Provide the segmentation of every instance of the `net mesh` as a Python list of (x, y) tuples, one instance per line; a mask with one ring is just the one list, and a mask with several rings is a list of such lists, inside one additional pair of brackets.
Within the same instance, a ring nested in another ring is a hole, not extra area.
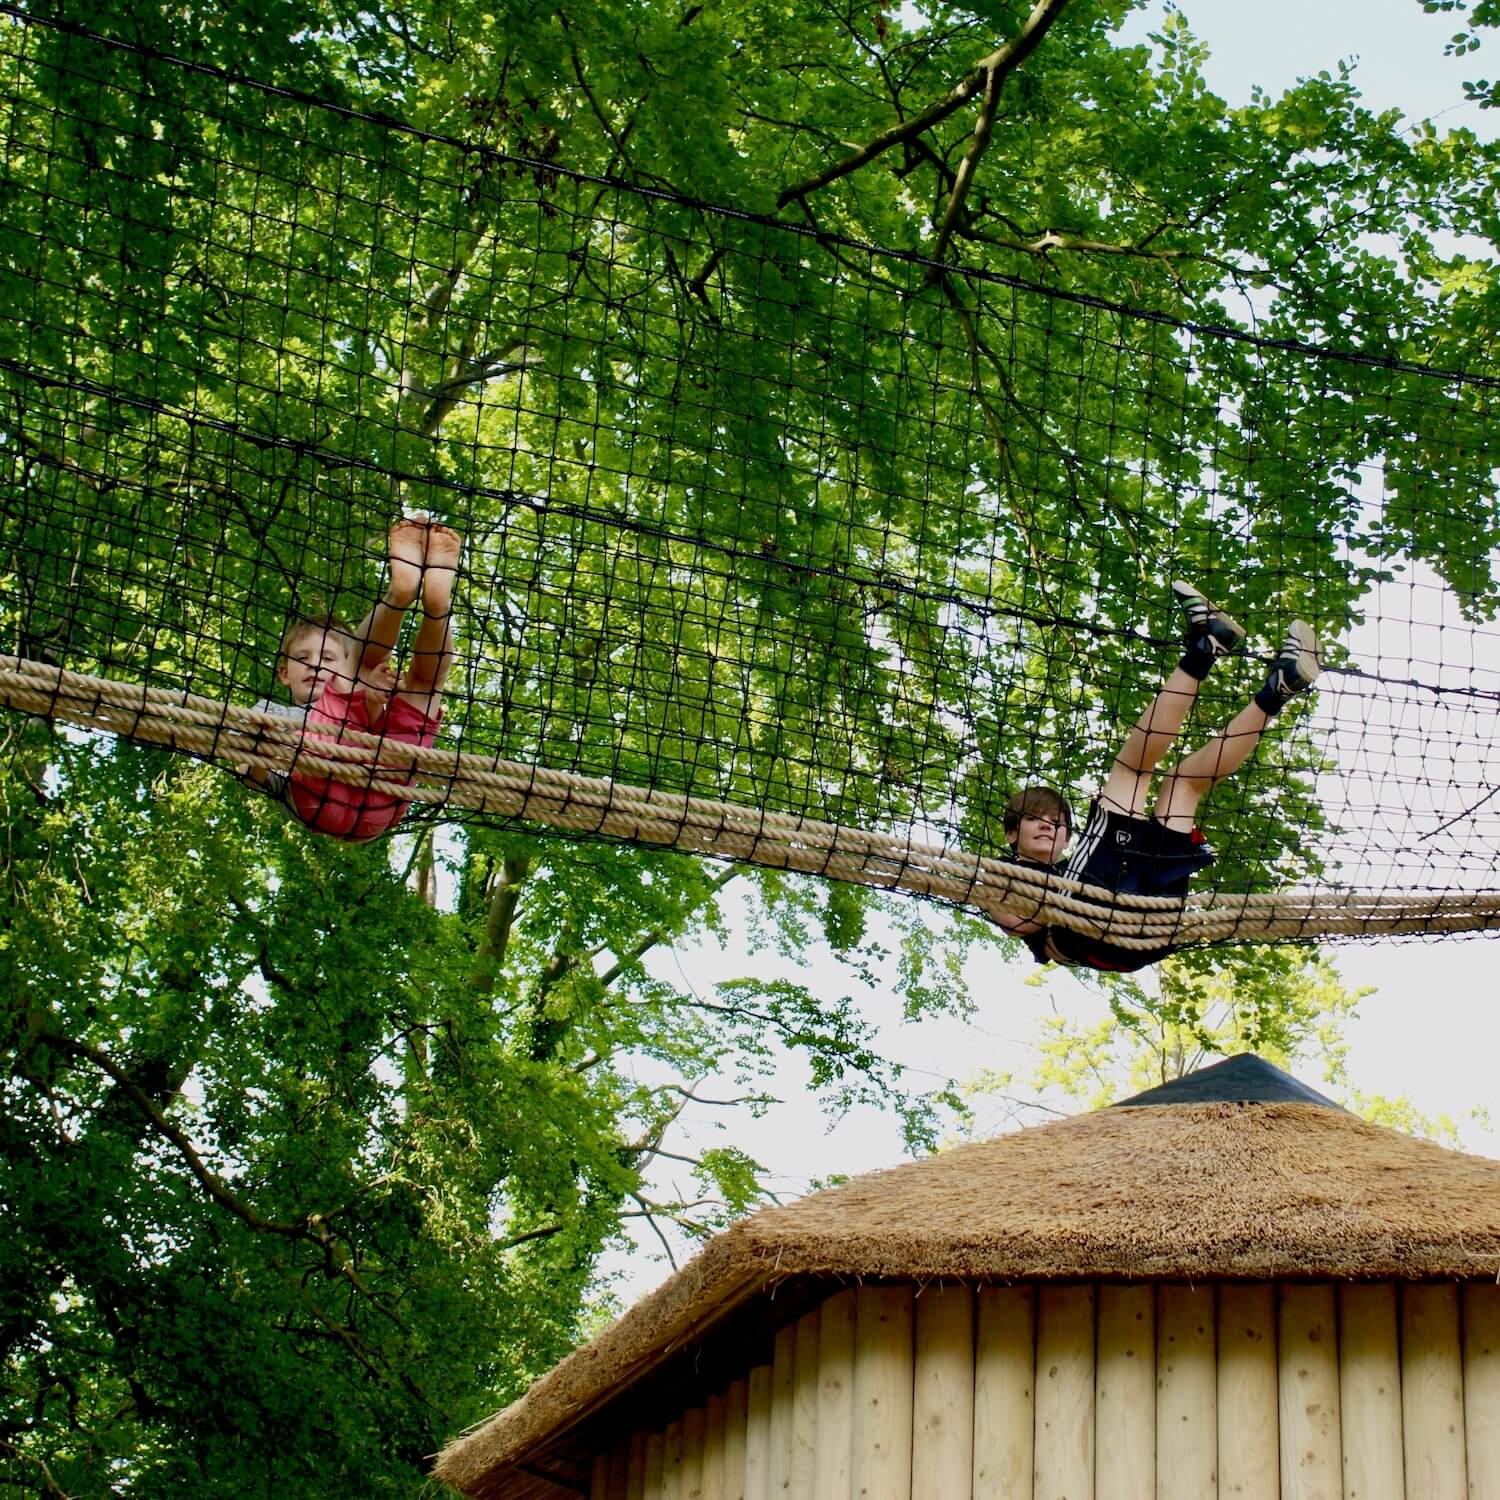
[(26, 659), (245, 704), (269, 694), (287, 620), (332, 604), (356, 619), (379, 594), (386, 529), (404, 512), (430, 512), (466, 536), (445, 747), (998, 854), (1009, 793), (1037, 781), (1086, 797), (1179, 652), (1170, 579), (1186, 577), (1251, 627), (1248, 653), (1209, 678), (1182, 743), (1190, 748), (1248, 700), (1292, 617), (1309, 617), (1329, 644), (1319, 693), (1286, 712), (1243, 773), (1214, 791), (1200, 819), (1220, 858), (1199, 888), (1471, 893), (1495, 888), (1499, 857), (1495, 378), (1202, 324), (1029, 284), (564, 169), (544, 141), (527, 157), (486, 146), (508, 108), (502, 99), (466, 100), (473, 133), (462, 140), (10, 11), (0, 23), (5, 269), (0, 281), (1, 649)]

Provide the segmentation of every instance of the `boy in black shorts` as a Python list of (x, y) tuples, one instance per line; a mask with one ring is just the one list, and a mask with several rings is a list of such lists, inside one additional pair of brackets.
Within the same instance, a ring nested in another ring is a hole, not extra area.
[[(1071, 878), (1120, 893), (1179, 897), (1185, 895), (1192, 875), (1216, 857), (1194, 824), (1201, 797), (1245, 763), (1272, 720), (1291, 698), (1311, 687), (1321, 671), (1316, 636), (1306, 621), (1294, 621), (1263, 688), (1217, 736), (1166, 772), (1150, 816), (1145, 809), (1155, 769), (1181, 729), (1200, 686), (1216, 660), (1239, 649), (1246, 631), (1188, 583), (1177, 581), (1172, 589), (1186, 616), (1185, 653), (1119, 751), (1105, 783), (1091, 805), (1086, 825), (1065, 871)], [(1056, 868), (1072, 833), (1071, 809), (1058, 791), (1035, 785), (1015, 794), (1006, 808), (1005, 831), (1017, 861), (1039, 868)], [(1104, 970), (1131, 971), (1161, 960), (1171, 949), (1135, 951), (1022, 917), (1002, 915), (999, 924), (1026, 942), (1036, 959)]]

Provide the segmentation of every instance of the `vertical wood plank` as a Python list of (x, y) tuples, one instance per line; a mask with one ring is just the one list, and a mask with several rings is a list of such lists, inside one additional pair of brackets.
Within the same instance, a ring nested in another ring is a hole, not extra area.
[(1390, 1284), (1350, 1285), (1339, 1288), (1339, 1360), (1344, 1489), (1345, 1500), (1402, 1500), (1405, 1488), (1402, 1430), (1401, 1380), (1396, 1286)]
[(974, 1297), (971, 1288), (951, 1284), (930, 1286), (917, 1297), (915, 1306), (912, 1500), (970, 1500), (972, 1492), (974, 1411)]
[(703, 1445), (701, 1500), (725, 1500), (724, 1467), (727, 1405), (725, 1396), (717, 1395), (709, 1398), (706, 1405), (706, 1416)]
[(1157, 1334), (1157, 1467), (1156, 1492), (1161, 1500), (1217, 1500), (1217, 1386), (1214, 1289), (1210, 1286), (1167, 1285), (1159, 1287)]
[(814, 1492), (818, 1500), (852, 1500), (851, 1473), (853, 1436), (856, 1293), (852, 1286), (822, 1303), (819, 1344), (817, 1434)]
[(1282, 1284), (1278, 1289), (1278, 1375), (1282, 1500), (1342, 1500), (1342, 1448), (1340, 1426), (1335, 1301), (1331, 1285)]
[(1407, 1500), (1467, 1500), (1468, 1483), (1464, 1445), (1464, 1404), (1459, 1326), (1459, 1297), (1456, 1283), (1423, 1285), (1407, 1284), (1401, 1290), (1401, 1378)]
[(681, 1478), (679, 1485), (680, 1500), (702, 1500), (703, 1447), (706, 1422), (706, 1409), (701, 1406), (685, 1411), (682, 1420)]
[(1098, 1291), (1095, 1409), (1096, 1441), (1095, 1500), (1154, 1500), (1156, 1489), (1156, 1423), (1155, 1288), (1150, 1285), (1102, 1285)]
[(1037, 1302), (1036, 1414), (1034, 1468), (1034, 1500), (1093, 1500), (1094, 1461), (1095, 1289), (1088, 1285), (1041, 1286)]
[(645, 1446), (644, 1480), (643, 1485), (645, 1500), (662, 1500), (664, 1485), (665, 1447), (665, 1435), (656, 1431), (647, 1435)]
[(608, 1455), (600, 1455), (593, 1460), (589, 1493), (590, 1500), (608, 1500)]
[(909, 1286), (861, 1287), (857, 1294), (854, 1383), (854, 1439), (852, 1453), (852, 1478), (855, 1500), (910, 1500), (913, 1384), (913, 1320), (912, 1291)]
[(663, 1500), (683, 1500), (683, 1424), (680, 1418), (667, 1422), (664, 1437), (663, 1472), (662, 1494)]
[(626, 1500), (645, 1500), (646, 1441), (648, 1436), (643, 1429), (637, 1429), (630, 1437), (627, 1476)]
[(975, 1394), (974, 1500), (1029, 1500), (1033, 1488), (1034, 1450), (1035, 1298), (1031, 1287), (983, 1287), (978, 1293)]
[(725, 1398), (724, 1478), (724, 1500), (747, 1500), (746, 1462), (749, 1386), (748, 1378), (730, 1383)]
[(627, 1500), (629, 1459), (629, 1444), (622, 1440), (608, 1456), (607, 1494), (610, 1500)]
[(794, 1410), (796, 1375), (796, 1324), (788, 1324), (776, 1332), (774, 1343), (771, 1389), (768, 1495), (769, 1500), (786, 1500), (791, 1481), (794, 1434)]
[(1218, 1289), (1218, 1443), (1219, 1489), (1223, 1500), (1280, 1500), (1277, 1343), (1275, 1288), (1268, 1284), (1223, 1285)]
[(1470, 1500), (1489, 1500), (1500, 1495), (1500, 1285), (1488, 1282), (1466, 1284), (1463, 1290), (1463, 1319), (1464, 1379), (1469, 1495)]
[(770, 1500), (771, 1451), (770, 1420), (772, 1400), (772, 1365), (762, 1365), (752, 1369), (748, 1378), (745, 1471), (745, 1500)]
[(790, 1500), (815, 1500), (814, 1481), (818, 1407), (818, 1364), (820, 1333), (820, 1309), (814, 1308), (795, 1324), (795, 1356), (790, 1468), (786, 1493)]

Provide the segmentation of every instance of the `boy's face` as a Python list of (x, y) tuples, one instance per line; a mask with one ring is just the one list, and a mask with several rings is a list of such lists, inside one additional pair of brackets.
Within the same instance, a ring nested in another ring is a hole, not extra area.
[(1069, 840), (1070, 832), (1067, 823), (1059, 817), (1028, 813), (1021, 816), (1017, 830), (1007, 835), (1018, 857), (1050, 865), (1059, 861)]
[(302, 706), (313, 703), (331, 681), (345, 691), (352, 685), (353, 669), (351, 644), (341, 634), (330, 630), (309, 629), (298, 634), (292, 641), (278, 668), (277, 678), (286, 688), (293, 702)]

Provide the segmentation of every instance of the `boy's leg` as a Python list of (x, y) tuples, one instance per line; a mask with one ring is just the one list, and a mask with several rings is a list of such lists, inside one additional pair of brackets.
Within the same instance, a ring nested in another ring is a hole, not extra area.
[(385, 596), (357, 625), (353, 633), (360, 655), (358, 666), (368, 669), (378, 665), (390, 656), (397, 643), (404, 615), (421, 590), (423, 562), (429, 527), (425, 516), (403, 518), (389, 533), (389, 560), (390, 576)]
[(431, 718), (455, 657), (455, 640), (451, 619), (456, 574), (462, 550), (462, 538), (449, 527), (430, 522), (426, 528), (426, 545), (423, 557), (420, 594), (424, 614), (413, 645), (412, 660), (400, 683), (400, 695)]
[(1131, 730), (1119, 750), (1099, 794), (1101, 801), (1116, 811), (1138, 817), (1143, 816), (1153, 772), (1181, 729), (1201, 685), (1201, 679), (1196, 678), (1179, 665), (1169, 676), (1141, 718)]
[(1321, 671), (1315, 634), (1306, 622), (1294, 622), (1264, 686), (1219, 735), (1186, 757), (1165, 777), (1154, 811), (1157, 820), (1181, 832), (1191, 832), (1201, 798), (1216, 784), (1236, 772), (1252, 754), (1269, 723), (1291, 698), (1312, 686)]
[(1164, 777), (1154, 810), (1155, 818), (1180, 832), (1190, 832), (1195, 823), (1197, 809), (1202, 798), (1215, 784), (1233, 774), (1253, 752), (1272, 716), (1253, 702), (1239, 712), (1219, 734), (1187, 756)]
[(1152, 774), (1182, 727), (1203, 680), (1216, 659), (1237, 649), (1245, 634), (1242, 627), (1208, 602), (1192, 585), (1179, 581), (1172, 588), (1186, 617), (1185, 654), (1122, 745), (1099, 794), (1101, 802), (1116, 811), (1138, 817), (1144, 815)]

